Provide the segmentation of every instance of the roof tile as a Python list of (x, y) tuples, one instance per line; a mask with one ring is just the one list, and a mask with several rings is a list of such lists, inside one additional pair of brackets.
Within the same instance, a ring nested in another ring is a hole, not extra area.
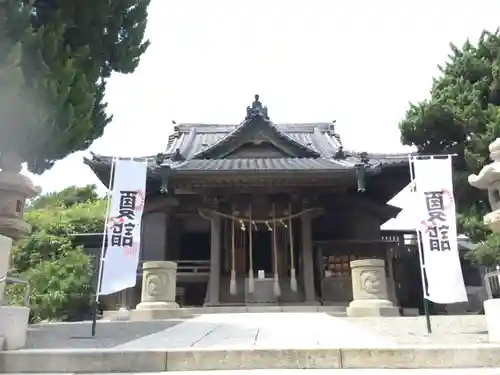
[[(221, 141), (240, 125), (202, 124), (178, 124), (179, 135), (170, 144), (165, 152), (167, 154), (174, 154), (177, 148), (187, 160), (209, 147)], [(329, 123), (295, 123), (293, 124), (275, 124), (276, 128), (290, 138), (305, 148), (309, 148), (318, 153), (323, 157), (329, 157), (333, 156), (341, 145), (335, 136), (332, 136), (328, 131)]]
[(313, 170), (319, 171), (323, 170), (327, 171), (332, 170), (343, 170), (348, 169), (348, 165), (332, 160), (320, 158), (261, 158), (257, 159), (193, 159), (180, 163), (171, 165), (172, 168), (181, 171), (213, 171), (220, 170), (249, 171), (267, 170), (276, 171), (288, 171)]

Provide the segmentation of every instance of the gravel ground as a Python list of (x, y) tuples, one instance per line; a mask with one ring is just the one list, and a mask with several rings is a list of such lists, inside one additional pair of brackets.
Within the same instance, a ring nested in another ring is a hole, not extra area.
[(459, 345), (466, 344), (483, 343), (488, 342), (488, 338), (485, 317), (482, 315), (456, 315), (452, 316), (431, 316), (432, 335), (427, 333), (425, 316), (413, 317), (359, 318), (341, 318), (360, 326), (375, 333), (392, 337), (398, 342), (402, 344), (452, 344)]
[(62, 323), (50, 323), (38, 324), (30, 326), (28, 330), (26, 349), (76, 349), (109, 348), (170, 328), (183, 322), (183, 320), (176, 320), (151, 321), (141, 322), (109, 322), (99, 321), (97, 324), (95, 337), (91, 337), (91, 322)]

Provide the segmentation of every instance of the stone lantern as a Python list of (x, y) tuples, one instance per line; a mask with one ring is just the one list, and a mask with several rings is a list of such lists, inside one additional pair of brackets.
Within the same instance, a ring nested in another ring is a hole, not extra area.
[[(479, 189), (488, 191), (489, 201), (492, 211), (484, 216), (484, 223), (489, 226), (493, 232), (500, 233), (500, 138), (497, 138), (489, 147), (491, 163), (482, 168), (478, 175), (470, 175), (468, 178), (469, 184)], [(489, 337), (490, 341), (495, 342), (500, 342), (500, 299), (489, 299), (484, 302), (484, 307)]]
[(26, 199), (34, 197), (40, 193), (40, 188), (34, 186), (29, 178), (20, 174), (23, 160), (14, 154), (2, 153), (0, 159), (0, 275), (0, 349), (18, 349), (24, 347), (26, 339), (27, 328), (29, 317), (29, 307), (8, 306), (3, 302), (5, 282), (9, 268), (12, 242), (31, 231), (30, 225), (24, 221), (23, 216)]
[(3, 153), (0, 158), (0, 234), (15, 240), (19, 239), (23, 235), (30, 233), (31, 227), (23, 220), (23, 216), (26, 199), (32, 198), (36, 196), (40, 193), (40, 188), (33, 185), (30, 179), (20, 173), (23, 160), (14, 154), (7, 154)]

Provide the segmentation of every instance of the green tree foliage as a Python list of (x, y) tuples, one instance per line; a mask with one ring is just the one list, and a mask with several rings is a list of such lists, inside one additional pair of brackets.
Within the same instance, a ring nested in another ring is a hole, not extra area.
[[(79, 245), (82, 237), (71, 236), (76, 233), (90, 233), (101, 232), (104, 224), (105, 200), (97, 198), (94, 185), (81, 188), (71, 187), (58, 193), (41, 196), (34, 202), (34, 208), (26, 213), (26, 219), (33, 227), (32, 234), (20, 240), (14, 247), (12, 257), (12, 273), (30, 282), (32, 289), (30, 300), (31, 313), (34, 321), (47, 320), (72, 320), (77, 319), (90, 312), (93, 292), (91, 284), (92, 271), (91, 260)], [(6, 292), (12, 303), (22, 302), (23, 292), (22, 287), (10, 286)]]
[(73, 204), (99, 200), (95, 185), (88, 185), (84, 187), (80, 187), (72, 186), (55, 193), (48, 193), (37, 197), (30, 202), (29, 201), (28, 207), (30, 210), (51, 207), (58, 207), (56, 206), (69, 207), (75, 205)]
[(114, 72), (132, 74), (149, 44), (144, 38), (149, 0), (0, 0), (0, 113), (2, 117), (2, 126), (0, 136), (0, 152), (17, 152), (28, 164), (28, 168), (35, 173), (40, 173), (49, 168), (58, 160), (75, 151), (87, 149), (94, 140), (102, 135), (104, 128), (112, 119), (106, 112), (104, 97), (107, 79)]
[(417, 146), (419, 152), (432, 154), (451, 153), (459, 155), (455, 160), (455, 192), (457, 204), (459, 230), (467, 235), (474, 241), (480, 243), (479, 247), (469, 253), (469, 258), (477, 262), (488, 265), (496, 264), (500, 259), (500, 239), (485, 226), (481, 217), (490, 210), (486, 194), (470, 186), (467, 181), (468, 175), (479, 172), (483, 166), (489, 162), (489, 144), (500, 135), (500, 35), (498, 30), (493, 33), (484, 31), (476, 44), (467, 41), (461, 48), (451, 44), (451, 52), (444, 66), (440, 66), (441, 75), (434, 79), (429, 99), (416, 104), (411, 104), (404, 120), (400, 123), (401, 137), (404, 144)]

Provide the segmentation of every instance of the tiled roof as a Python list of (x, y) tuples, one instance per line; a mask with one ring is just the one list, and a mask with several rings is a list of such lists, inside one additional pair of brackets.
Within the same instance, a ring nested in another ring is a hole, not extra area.
[[(181, 124), (176, 127), (174, 134), (170, 138), (165, 154), (174, 154), (177, 148), (184, 158), (189, 159), (200, 153), (211, 146), (221, 141), (237, 128), (239, 125), (199, 124)], [(338, 150), (341, 145), (337, 135), (332, 135), (330, 129), (331, 123), (306, 123), (304, 124), (275, 124), (276, 128), (286, 136), (303, 147), (310, 149), (323, 157), (332, 157)]]
[[(312, 149), (310, 144), (302, 143), (296, 140), (284, 130), (273, 123), (267, 118), (260, 115), (253, 115), (255, 116), (248, 117), (225, 136), (215, 143), (200, 151), (193, 156), (194, 158), (201, 159), (208, 157), (211, 158), (211, 153), (218, 149), (224, 149), (224, 144), (227, 145), (241, 137), (245, 138), (244, 133), (245, 131), (251, 134), (257, 134), (261, 132), (267, 133), (268, 136), (283, 140), (290, 146), (296, 149), (300, 154), (304, 154), (300, 157), (312, 157), (316, 158), (322, 155), (319, 152)], [(219, 154), (220, 151), (215, 153)]]
[[(335, 133), (334, 122), (276, 124), (270, 121), (265, 108), (259, 100), (259, 96), (255, 94), (255, 101), (247, 109), (247, 115), (244, 121), (236, 125), (206, 124), (175, 124), (173, 134), (169, 137), (166, 149), (159, 157), (148, 158), (148, 176), (155, 181), (165, 173), (212, 172), (223, 171), (228, 172), (237, 171), (254, 172), (278, 171), (291, 172), (321, 171), (334, 172), (348, 171), (350, 175), (358, 175), (358, 166), (362, 165), (367, 173), (377, 173), (387, 166), (397, 166), (407, 162), (407, 157), (400, 155), (373, 154), (348, 151), (343, 146), (339, 135)], [(258, 145), (263, 142), (271, 144), (282, 156), (274, 158), (261, 154), (246, 158), (232, 158), (235, 151), (249, 144)], [(112, 158), (96, 155), (91, 159), (84, 160), (103, 180), (110, 172)]]
[(182, 171), (214, 171), (231, 170), (236, 172), (241, 171), (293, 171), (312, 170), (319, 171), (346, 170), (350, 167), (349, 163), (321, 158), (281, 158), (235, 159), (229, 158), (227, 159), (192, 159), (184, 162), (172, 164), (172, 169)]
[[(324, 170), (339, 170), (350, 168), (362, 162), (362, 153), (343, 149), (345, 155), (343, 159), (335, 158), (336, 153), (341, 149), (342, 145), (339, 136), (332, 131), (332, 125), (328, 123), (296, 123), (292, 124), (280, 124), (274, 125), (289, 138), (319, 154), (320, 158), (289, 158), (221, 159), (192, 159), (195, 155), (225, 138), (229, 134), (236, 129), (237, 125), (203, 124), (180, 124), (175, 127), (174, 133), (170, 136), (167, 148), (165, 152), (166, 155), (175, 155), (178, 149), (184, 161), (175, 161), (167, 158), (162, 165), (167, 166), (179, 171), (183, 170), (190, 171), (198, 170), (203, 171), (212, 171), (228, 169), (236, 169), (249, 171), (270, 169), (274, 171), (285, 170), (291, 171), (304, 169), (317, 171)], [(369, 161), (367, 167), (371, 168), (379, 166), (386, 167), (403, 165), (407, 163), (407, 155), (398, 154), (369, 153), (365, 155)], [(93, 163), (98, 167), (103, 168), (105, 163), (110, 165), (112, 157), (93, 155), (93, 159), (84, 161), (89, 165)], [(152, 170), (157, 168), (155, 156), (147, 156), (149, 166)]]
[[(304, 147), (320, 155), (319, 159), (325, 159), (324, 163), (318, 160), (321, 165), (326, 166), (332, 162), (336, 165), (348, 166), (352, 168), (356, 164), (361, 163), (362, 153), (346, 150), (342, 145), (339, 135), (334, 132), (332, 123), (300, 123), (272, 124), (289, 139)], [(165, 154), (174, 155), (177, 149), (184, 159), (190, 161), (173, 168), (178, 170), (185, 169), (193, 170), (194, 166), (202, 166), (207, 165), (207, 160), (191, 160), (205, 150), (216, 144), (220, 143), (236, 130), (240, 125), (202, 124), (180, 124), (175, 127), (175, 132), (170, 138)], [(402, 165), (408, 161), (406, 155), (397, 154), (365, 153), (371, 165), (392, 166)], [(223, 165), (229, 168), (237, 168), (234, 161), (217, 161), (217, 169), (221, 169)], [(342, 148), (346, 157), (342, 160), (335, 159), (336, 154)], [(289, 166), (286, 170), (295, 170), (286, 159), (279, 159)], [(247, 162), (258, 167), (260, 158)], [(267, 165), (262, 160), (260, 169), (265, 169)], [(302, 162), (298, 162), (294, 165), (304, 165), (305, 157)], [(317, 170), (317, 167), (313, 168), (307, 167), (305, 168)], [(172, 164), (167, 160), (166, 164)]]

